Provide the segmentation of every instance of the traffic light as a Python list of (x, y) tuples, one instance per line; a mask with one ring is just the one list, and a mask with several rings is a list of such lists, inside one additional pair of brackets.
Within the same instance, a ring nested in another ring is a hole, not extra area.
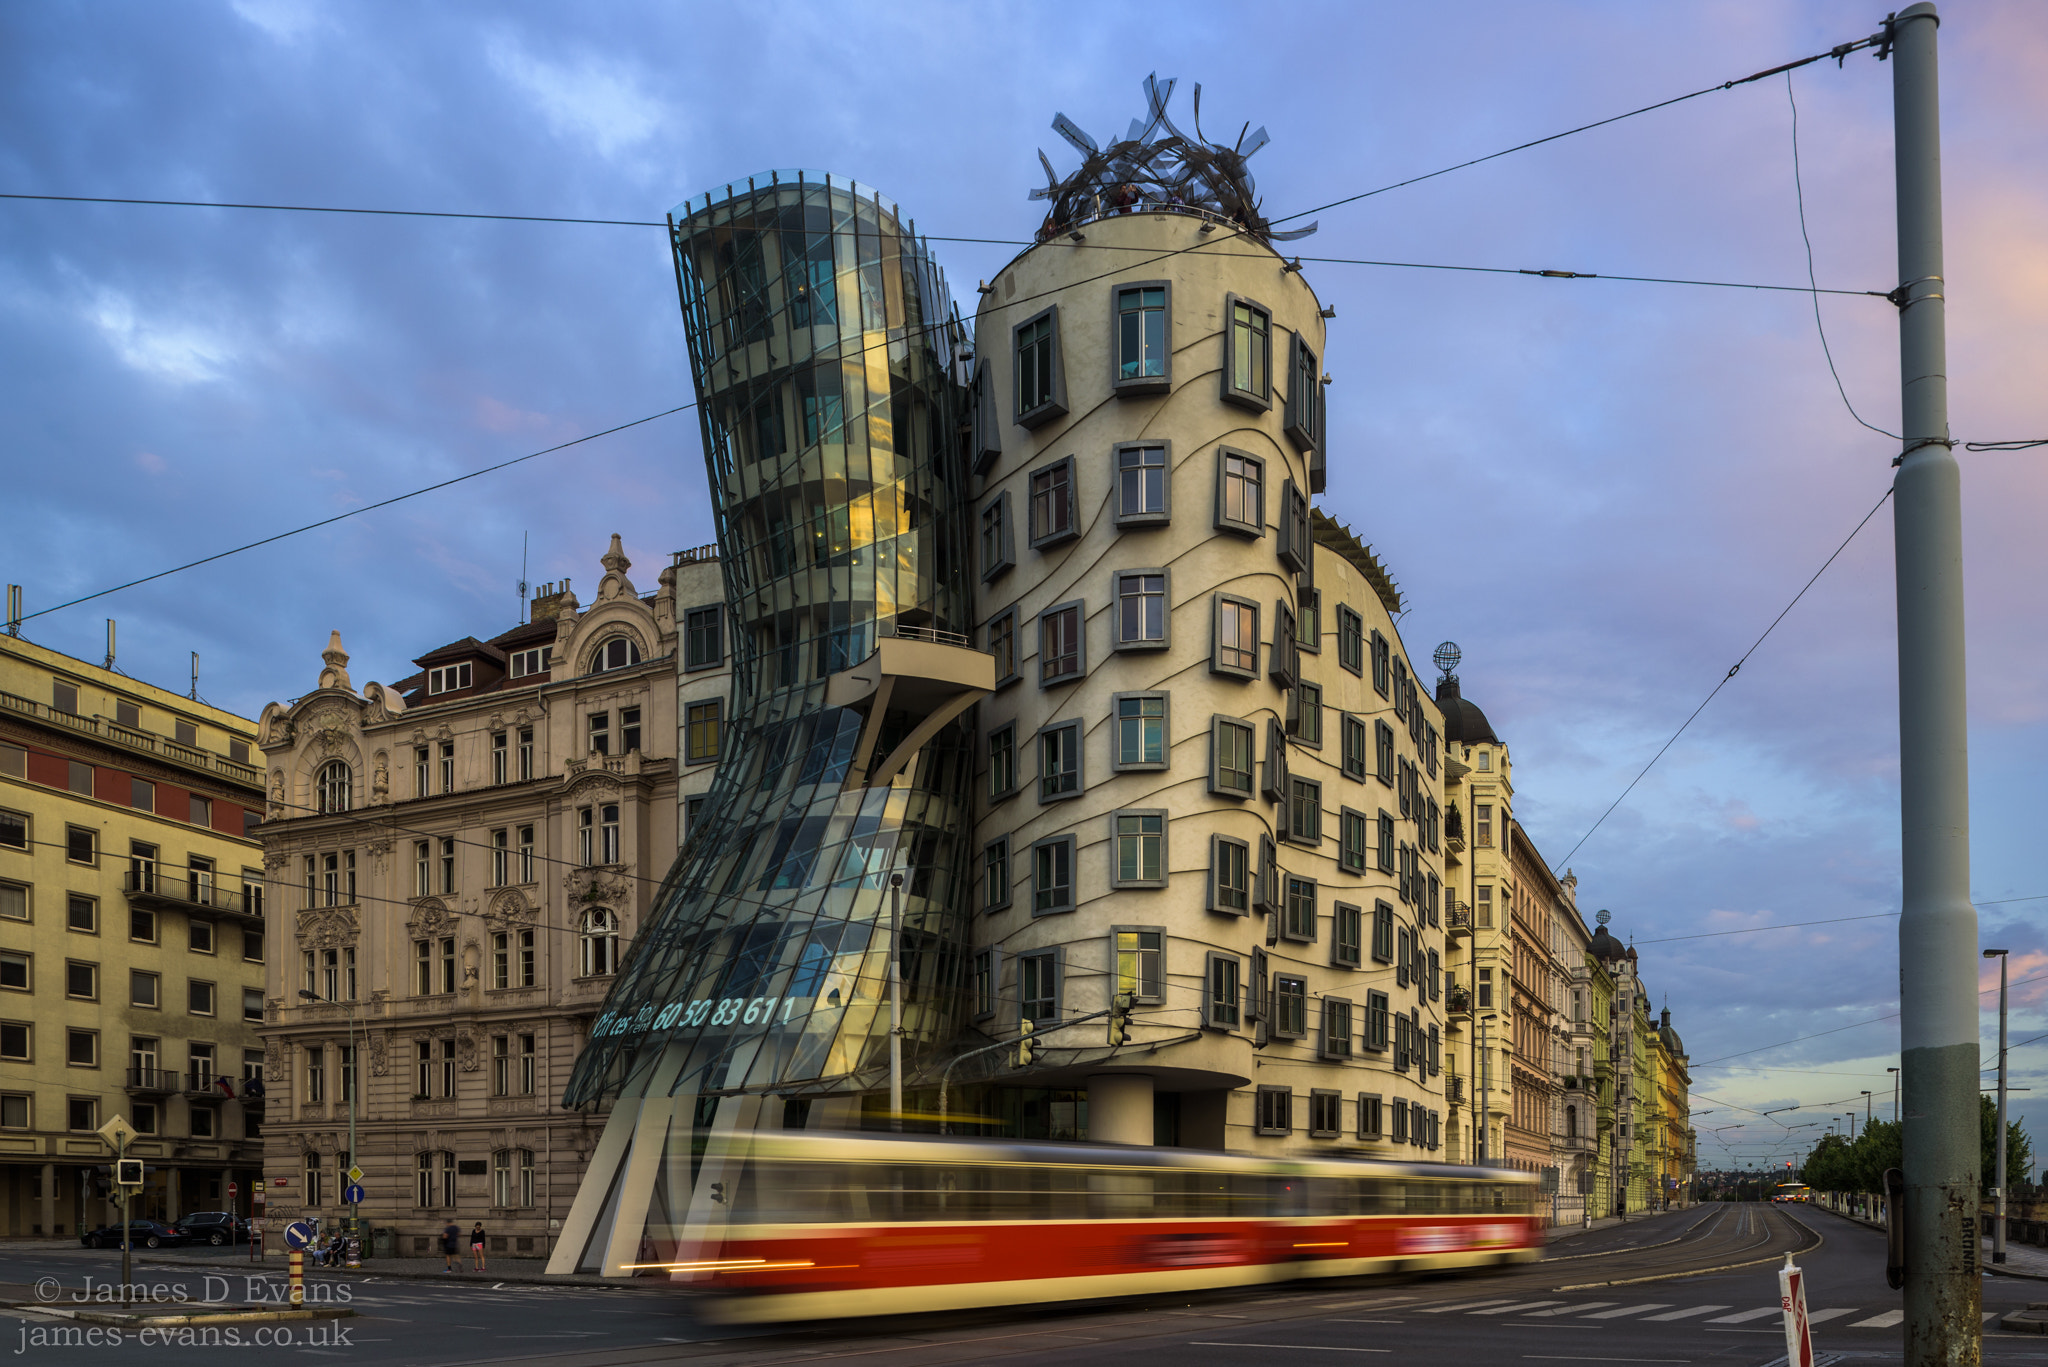
[(1034, 1038), (1033, 1022), (1027, 1018), (1021, 1021), (1016, 1053), (1017, 1067), (1029, 1067), (1036, 1061), (1037, 1043)]
[(1113, 1047), (1129, 1044), (1131, 1035), (1131, 1018), (1133, 1006), (1133, 994), (1120, 992), (1116, 997), (1112, 1007), (1109, 1042)]
[(117, 1185), (125, 1187), (141, 1187), (144, 1183), (144, 1162), (139, 1159), (123, 1159), (117, 1160), (115, 1178)]
[(98, 1198), (108, 1198), (112, 1193), (112, 1168), (108, 1165), (97, 1165), (88, 1170), (87, 1175), (91, 1196)]

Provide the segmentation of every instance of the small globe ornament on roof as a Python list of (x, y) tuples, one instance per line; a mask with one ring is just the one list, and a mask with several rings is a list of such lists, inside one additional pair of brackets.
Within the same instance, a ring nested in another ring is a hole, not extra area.
[(1432, 658), (1439, 670), (1447, 676), (1452, 674), (1462, 659), (1462, 653), (1456, 642), (1446, 641), (1436, 647)]
[(1603, 909), (1596, 913), (1596, 920), (1597, 924), (1604, 927), (1611, 921), (1612, 917), (1611, 910)]

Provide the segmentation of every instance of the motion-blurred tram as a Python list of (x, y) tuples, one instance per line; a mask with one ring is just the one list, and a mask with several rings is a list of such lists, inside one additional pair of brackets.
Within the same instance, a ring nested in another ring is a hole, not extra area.
[(1235, 1287), (1307, 1278), (1506, 1265), (1537, 1260), (1543, 1237), (1535, 1174), (1505, 1170), (1364, 1160), (1272, 1159), (1201, 1151), (969, 1139), (781, 1133), (715, 1141), (704, 1157), (702, 1180), (712, 1183), (713, 1220), (684, 1230), (670, 1257), (648, 1266), (707, 1292), (706, 1317), (725, 1324), (835, 1318)]

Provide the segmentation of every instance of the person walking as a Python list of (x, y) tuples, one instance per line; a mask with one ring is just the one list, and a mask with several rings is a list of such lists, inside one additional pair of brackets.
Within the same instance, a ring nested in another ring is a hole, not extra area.
[(485, 1251), (486, 1231), (479, 1220), (474, 1225), (470, 1235), (470, 1244), (475, 1271), (480, 1272), (486, 1271)]
[(451, 1273), (459, 1272), (459, 1247), (460, 1233), (459, 1226), (451, 1220), (442, 1230), (442, 1240), (444, 1256), (444, 1270)]

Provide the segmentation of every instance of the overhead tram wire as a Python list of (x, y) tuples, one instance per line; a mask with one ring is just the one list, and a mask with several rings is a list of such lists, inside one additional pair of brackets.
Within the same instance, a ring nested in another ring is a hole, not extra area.
[(1684, 733), (1769, 636), (1891, 497), (1894, 489), (1889, 485), (1879, 499), (1752, 644), (1727, 671), (1690, 715), (1680, 725), (1580, 839), (1552, 866), (1553, 872), (1566, 866), (1578, 849), (1583, 846)]
[[(1900, 1013), (1894, 1012), (1885, 1015), (1748, 1050), (1689, 1065), (1693, 1070), (1720, 1065), (1728, 1061), (1857, 1028), (1898, 1019)], [(2048, 980), (2048, 972), (2011, 981), (2008, 987), (2016, 987), (2027, 983)], [(1999, 987), (1981, 988), (1977, 995), (1981, 997), (1998, 992)]]

